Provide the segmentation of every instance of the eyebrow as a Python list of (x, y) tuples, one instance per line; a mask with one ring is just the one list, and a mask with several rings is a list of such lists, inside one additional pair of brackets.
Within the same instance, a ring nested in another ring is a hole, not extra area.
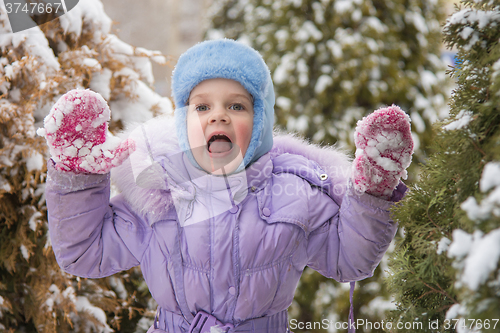
[[(232, 97), (242, 97), (246, 99), (253, 104), (253, 96), (250, 94), (249, 93), (250, 97), (246, 96), (248, 95), (237, 93), (233, 93), (229, 94), (230, 99)], [(189, 96), (188, 100), (188, 104), (190, 100), (194, 98), (202, 98), (206, 97), (210, 95), (209, 93), (200, 93), (193, 96)]]

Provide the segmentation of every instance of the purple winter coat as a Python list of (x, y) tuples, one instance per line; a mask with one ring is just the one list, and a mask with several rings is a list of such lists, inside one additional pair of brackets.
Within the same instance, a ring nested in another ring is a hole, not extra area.
[[(142, 128), (143, 142), (137, 136), (138, 155), (112, 171), (113, 179), (121, 193), (110, 200), (110, 175), (82, 175), (57, 171), (49, 160), (46, 198), (48, 209), (51, 242), (59, 265), (67, 272), (81, 277), (100, 278), (139, 265), (152, 295), (159, 305), (155, 325), (149, 331), (187, 332), (194, 315), (201, 310), (213, 315), (220, 323), (232, 325), (229, 332), (287, 332), (287, 309), (291, 303), (302, 272), (307, 265), (325, 276), (341, 282), (360, 280), (372, 275), (394, 236), (398, 225), (390, 220), (388, 209), (393, 203), (365, 194), (355, 193), (349, 183), (350, 163), (346, 155), (332, 148), (320, 148), (289, 135), (277, 136), (272, 150), (240, 174), (227, 177), (213, 176), (200, 177), (200, 170), (195, 169), (182, 153), (171, 154), (178, 150), (175, 138), (170, 122), (155, 121)], [(401, 182), (393, 195), (392, 201), (399, 201), (407, 188)], [(211, 202), (223, 209), (212, 208)]]

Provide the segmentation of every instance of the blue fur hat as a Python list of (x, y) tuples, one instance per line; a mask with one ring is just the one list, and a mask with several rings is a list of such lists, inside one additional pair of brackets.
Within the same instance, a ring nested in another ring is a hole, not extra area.
[(237, 172), (253, 163), (272, 148), (273, 142), (274, 109), (275, 99), (274, 89), (269, 69), (258, 52), (250, 47), (236, 41), (227, 39), (204, 41), (190, 48), (180, 57), (172, 75), (172, 95), (176, 107), (175, 118), (178, 138), (181, 149), (187, 152), (189, 158), (194, 165), (201, 169), (191, 153), (187, 134), (186, 117), (187, 105), (190, 93), (198, 84), (207, 79), (224, 78), (237, 81), (252, 95), (254, 103), (254, 112), (252, 136), (243, 160), (243, 165), (239, 166)]

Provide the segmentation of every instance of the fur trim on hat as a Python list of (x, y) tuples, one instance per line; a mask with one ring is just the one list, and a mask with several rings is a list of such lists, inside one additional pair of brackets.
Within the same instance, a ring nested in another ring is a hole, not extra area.
[(245, 167), (252, 163), (270, 150), (272, 146), (272, 130), (274, 122), (274, 110), (275, 96), (270, 71), (259, 53), (255, 50), (241, 43), (228, 39), (222, 39), (202, 42), (192, 47), (181, 56), (172, 74), (172, 96), (176, 107), (175, 114), (180, 148), (187, 152), (191, 161), (196, 167), (200, 168), (190, 153), (190, 148), (187, 134), (186, 121), (187, 105), (190, 93), (200, 82), (210, 79), (223, 78), (237, 81), (251, 94), (254, 100), (254, 114), (252, 136), (243, 160)]

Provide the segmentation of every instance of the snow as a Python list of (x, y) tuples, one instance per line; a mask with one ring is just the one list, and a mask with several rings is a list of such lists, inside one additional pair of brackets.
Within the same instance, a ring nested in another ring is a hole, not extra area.
[(474, 29), (470, 27), (464, 27), (462, 31), (461, 31), (459, 35), (460, 35), (462, 39), (467, 40), (474, 31)]
[(444, 28), (446, 29), (450, 27), (450, 25), (461, 24), (459, 25), (470, 26), (477, 24), (478, 29), (482, 29), (494, 23), (500, 21), (500, 12), (496, 11), (485, 11), (469, 9), (464, 9), (455, 13), (448, 19), (446, 24)]
[(298, 117), (295, 123), (295, 129), (300, 132), (304, 132), (307, 130), (309, 121), (307, 116), (305, 115), (300, 115), (302, 116)]
[[(396, 171), (399, 169), (399, 165), (396, 162), (389, 158), (383, 157), (380, 155), (381, 149), (383, 152), (383, 147), (378, 146), (384, 146), (390, 143), (386, 138), (385, 140), (381, 137), (382, 142), (372, 143), (378, 147), (373, 146), (369, 146), (365, 148), (366, 155), (372, 159), (375, 160), (377, 165), (381, 166), (384, 170), (391, 171)], [(368, 145), (372, 144), (369, 141)]]
[(276, 69), (275, 70), (273, 75), (273, 79), (275, 84), (280, 84), (285, 82), (288, 78), (288, 72), (292, 70), (295, 66), (294, 64), (295, 60), (295, 56), (291, 53), (287, 53), (282, 57), (280, 62)]
[(461, 110), (457, 116), (455, 118), (456, 120), (442, 127), (442, 129), (446, 131), (453, 130), (457, 130), (462, 128), (468, 125), (472, 119), (473, 113), (472, 111), (462, 110)]
[(472, 242), (472, 236), (466, 232), (460, 229), (454, 229), (453, 232), (453, 241), (448, 249), (448, 257), (454, 257), (460, 259), (467, 255), (470, 250)]
[(0, 47), (3, 49), (11, 45), (15, 48), (19, 47), (22, 43), (27, 56), (30, 55), (40, 58), (42, 63), (50, 69), (55, 70), (59, 70), (60, 66), (52, 50), (49, 46), (48, 42), (44, 34), (39, 27), (34, 27), (27, 30), (14, 33), (8, 33), (0, 32)]
[(462, 314), (467, 314), (466, 309), (464, 309), (462, 305), (457, 303), (457, 304), (452, 305), (446, 314), (446, 319), (452, 319), (457, 318)]
[(115, 53), (119, 54), (130, 55), (128, 56), (134, 55), (134, 48), (130, 44), (126, 43), (119, 39), (116, 35), (112, 34), (109, 34), (105, 42)]
[(22, 255), (25, 259), (26, 260), (28, 261), (30, 256), (29, 252), (25, 245), (23, 244), (21, 244), (20, 248)]
[(491, 272), (496, 269), (500, 258), (500, 229), (495, 229), (484, 236), (481, 231), (477, 230), (471, 235), (457, 228), (453, 233), (453, 242), (448, 251), (448, 256), (459, 259), (459, 265), (463, 267), (462, 273), (456, 282), (467, 285), (471, 290), (476, 291), (488, 278)]
[(107, 323), (106, 316), (105, 312), (101, 309), (91, 304), (87, 297), (81, 296), (77, 296), (76, 299), (75, 306), (77, 311), (84, 311), (88, 313), (98, 320), (102, 327), (97, 327), (91, 322), (86, 322), (87, 330), (85, 331), (92, 332), (96, 332), (103, 333), (114, 332), (111, 328)]
[(451, 245), (451, 240), (446, 237), (443, 237), (438, 243), (437, 250), (437, 254), (439, 255), (446, 251), (449, 247), (450, 243)]
[[(452, 31), (452, 26), (457, 25), (463, 26), (459, 34), (461, 38), (469, 42), (463, 46), (464, 51), (469, 51), (481, 39), (479, 30), (481, 30), (489, 26), (493, 28), (500, 22), (500, 11), (492, 11), (476, 10), (468, 8), (455, 13), (448, 20), (444, 27), (444, 31)], [(480, 45), (484, 48), (484, 43)]]
[(420, 133), (424, 132), (426, 128), (425, 122), (424, 121), (418, 112), (414, 111), (411, 114), (411, 118), (413, 125), (414, 125), (417, 132)]
[(486, 192), (495, 187), (500, 186), (500, 162), (493, 161), (486, 164), (483, 170), (482, 176), (480, 180), (480, 188), (481, 192)]
[(35, 151), (31, 152), (31, 156), (26, 159), (26, 166), (28, 170), (28, 172), (30, 172), (34, 170), (40, 170), (43, 168), (44, 162), (44, 157), (39, 152)]
[(326, 44), (327, 46), (331, 52), (334, 58), (338, 59), (342, 58), (343, 54), (342, 48), (340, 44), (335, 41), (331, 39), (326, 42)]
[(110, 88), (111, 78), (113, 73), (108, 68), (104, 68), (102, 71), (92, 74), (92, 79), (89, 84), (89, 88), (94, 91), (102, 95), (105, 100), (109, 100), (111, 93), (111, 86)]
[(320, 94), (325, 91), (327, 87), (332, 85), (333, 84), (333, 80), (331, 76), (323, 74), (318, 79), (315, 86), (314, 90), (316, 94)]
[(381, 296), (377, 296), (370, 301), (367, 305), (363, 305), (360, 310), (363, 314), (373, 317), (384, 318), (387, 311), (396, 310), (397, 306), (393, 298), (388, 300)]
[(296, 67), (299, 75), (298, 76), (298, 82), (299, 86), (304, 87), (309, 83), (309, 76), (308, 78), (309, 69), (306, 62), (303, 58), (300, 58), (297, 62)]
[(30, 227), (31, 230), (36, 231), (37, 225), (39, 222), (38, 218), (42, 217), (42, 213), (38, 211), (36, 211), (30, 218), (29, 222), (28, 223)]
[(419, 69), (420, 79), (420, 84), (426, 91), (429, 95), (432, 91), (432, 87), (438, 84), (440, 82), (439, 81), (434, 73), (428, 70)]
[(498, 176), (500, 173), (500, 162), (493, 161), (486, 164), (483, 171), (480, 181), (480, 190), (484, 193), (493, 189), (487, 196), (483, 198), (480, 204), (478, 204), (477, 200), (472, 196), (467, 199), (461, 204), (461, 208), (467, 213), (469, 219), (479, 221), (485, 220), (491, 217), (491, 215), (500, 216), (500, 177)]
[(292, 117), (292, 116), (288, 117), (287, 122), (287, 130), (291, 132), (294, 131), (302, 132), (306, 131), (308, 127), (309, 121), (308, 117), (306, 115), (302, 115), (297, 118)]
[(296, 40), (304, 42), (309, 40), (310, 39), (317, 41), (322, 39), (323, 35), (323, 33), (319, 30), (318, 29), (312, 21), (305, 21), (302, 26), (295, 34), (295, 38)]
[[(0, 190), (2, 190), (8, 193), (9, 192), (10, 192), (12, 188), (11, 187), (8, 181), (2, 177), (0, 177)], [(4, 164), (6, 163), (1, 162)]]
[(127, 299), (128, 295), (127, 290), (126, 290), (122, 280), (121, 279), (114, 276), (112, 276), (109, 278), (109, 282), (112, 288), (116, 291), (119, 298), (124, 300)]
[(168, 98), (160, 96), (151, 90), (146, 84), (141, 81), (137, 81), (133, 86), (132, 94), (137, 96), (137, 99), (132, 100), (125, 98), (120, 98), (114, 101), (110, 102), (110, 106), (114, 121), (115, 120), (121, 120), (126, 125), (139, 122), (141, 123), (152, 119), (153, 115), (152, 110), (156, 110), (157, 114), (173, 114), (173, 107), (171, 102)]
[(388, 31), (388, 27), (384, 24), (377, 18), (372, 16), (373, 17), (367, 17), (363, 24), (371, 28), (377, 32), (381, 34), (385, 33)]
[(86, 0), (84, 1), (79, 1), (77, 5), (71, 10), (65, 14), (59, 17), (60, 23), (65, 33), (73, 33), (78, 37), (82, 34), (84, 25), (83, 22), (95, 28), (96, 31), (105, 34), (110, 32), (112, 21), (105, 13), (102, 3), (98, 0)]
[(357, 1), (349, 0), (336, 0), (334, 4), (334, 11), (339, 15), (344, 13), (353, 11), (354, 7), (354, 3)]
[(428, 34), (428, 29), (426, 21), (423, 16), (419, 13), (415, 11), (406, 11), (405, 14), (405, 22), (413, 24), (418, 31), (423, 34)]
[(292, 102), (289, 98), (281, 96), (276, 98), (276, 105), (282, 109), (286, 111), (289, 111), (291, 108)]

